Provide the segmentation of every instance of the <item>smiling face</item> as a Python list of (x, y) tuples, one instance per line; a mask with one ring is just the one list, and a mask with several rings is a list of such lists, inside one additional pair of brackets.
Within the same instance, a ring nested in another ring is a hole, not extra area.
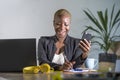
[(60, 17), (56, 17), (54, 23), (54, 27), (56, 34), (57, 38), (65, 38), (69, 31), (70, 27), (70, 18), (67, 16), (62, 16)]
[(70, 20), (71, 16), (69, 12), (67, 10), (61, 9), (62, 10), (58, 10), (55, 14), (54, 19), (54, 24), (53, 22), (54, 26), (54, 29), (56, 33), (57, 38), (61, 38), (65, 39), (65, 38), (69, 31), (70, 27)]

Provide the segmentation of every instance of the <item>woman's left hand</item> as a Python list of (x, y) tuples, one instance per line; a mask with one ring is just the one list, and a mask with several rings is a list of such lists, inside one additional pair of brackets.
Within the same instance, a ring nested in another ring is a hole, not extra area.
[(79, 45), (83, 52), (82, 58), (86, 58), (88, 55), (89, 50), (90, 51), (91, 46), (91, 42), (89, 42), (85, 39), (84, 39), (80, 41)]

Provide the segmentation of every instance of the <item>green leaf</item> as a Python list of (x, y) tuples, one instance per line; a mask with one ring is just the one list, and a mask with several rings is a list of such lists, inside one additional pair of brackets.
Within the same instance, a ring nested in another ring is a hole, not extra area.
[[(108, 10), (106, 7), (105, 12), (101, 11), (97, 11), (97, 17), (94, 16), (92, 12), (88, 9), (88, 11), (84, 10), (84, 12), (86, 15), (92, 22), (95, 26), (86, 26), (86, 27), (85, 31), (90, 30), (96, 33), (97, 33), (97, 34), (93, 36), (92, 41), (93, 43), (97, 43), (100, 47), (102, 49), (106, 52), (108, 51), (112, 44), (112, 41), (110, 41), (116, 37), (118, 37), (120, 40), (120, 33), (116, 31), (118, 31), (120, 27), (120, 9), (114, 13), (115, 3), (112, 8), (112, 11), (110, 13), (110, 17), (108, 14)], [(115, 34), (118, 33), (117, 35)], [(108, 22), (109, 21), (111, 22)]]
[(86, 27), (85, 31), (90, 30), (95, 32), (101, 35), (100, 31), (91, 26), (86, 26), (87, 28)]
[(111, 28), (113, 17), (115, 4), (114, 4), (112, 8), (112, 10), (110, 18), (110, 26), (109, 24), (110, 28)]
[(100, 24), (97, 19), (89, 9), (88, 8), (88, 12), (84, 10), (84, 12), (87, 16), (96, 26), (100, 31), (104, 31), (103, 30)]
[(102, 11), (98, 11), (97, 13), (100, 21), (102, 25), (103, 26), (101, 26), (105, 33), (106, 35), (107, 31), (107, 27), (105, 21), (106, 23), (104, 16), (103, 17), (103, 12)]
[[(108, 9), (106, 9), (105, 14), (105, 24), (106, 28), (108, 28), (110, 27), (106, 27), (108, 26)], [(108, 31), (109, 31), (109, 30), (108, 29)]]
[(119, 10), (116, 15), (113, 21), (112, 26), (113, 28), (114, 26), (119, 20), (118, 18), (120, 18), (117, 16), (120, 16), (120, 10)]

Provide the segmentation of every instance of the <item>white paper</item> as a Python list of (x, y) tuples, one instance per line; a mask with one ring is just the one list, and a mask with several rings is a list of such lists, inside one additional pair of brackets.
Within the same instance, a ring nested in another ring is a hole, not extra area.
[(116, 60), (115, 72), (120, 72), (120, 59), (118, 60)]
[(82, 68), (75, 68), (77, 69), (65, 70), (63, 71), (74, 72), (76, 73), (77, 72), (88, 72), (89, 70), (90, 69)]

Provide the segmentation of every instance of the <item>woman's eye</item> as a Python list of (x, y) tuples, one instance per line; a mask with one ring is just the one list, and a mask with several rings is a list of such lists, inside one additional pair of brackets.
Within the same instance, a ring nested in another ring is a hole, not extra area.
[(69, 24), (65, 24), (65, 26), (69, 26)]
[(55, 25), (59, 26), (60, 24), (59, 23), (55, 23)]
[[(56, 26), (62, 26), (62, 25), (61, 23), (55, 23)], [(64, 26), (68, 27), (66, 26), (69, 26), (69, 24), (65, 24), (67, 23), (63, 24)]]
[(68, 24), (65, 24), (65, 26), (68, 26)]
[(61, 25), (57, 23), (56, 25), (58, 26)]

